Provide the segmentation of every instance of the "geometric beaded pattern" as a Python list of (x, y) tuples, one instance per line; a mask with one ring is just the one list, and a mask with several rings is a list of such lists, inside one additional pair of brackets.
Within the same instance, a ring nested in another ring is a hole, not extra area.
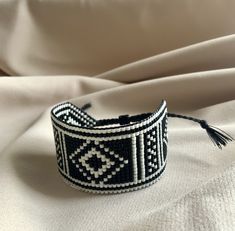
[(57, 163), (60, 168), (64, 170), (64, 160), (62, 154), (61, 146), (60, 143), (60, 139), (59, 134), (57, 129), (53, 128), (54, 134), (55, 143), (56, 147)]
[(81, 179), (85, 178), (84, 180), (93, 184), (98, 184), (102, 185), (103, 183), (107, 182), (114, 177), (117, 176), (120, 171), (128, 164), (128, 160), (119, 154), (117, 154), (112, 150), (105, 146), (105, 144), (98, 141), (84, 140), (82, 144), (76, 148), (74, 151), (69, 154), (69, 158), (74, 166), (70, 168), (76, 167), (79, 172), (75, 171), (77, 177)]
[(160, 166), (161, 162), (158, 158), (157, 152), (157, 137), (156, 139), (157, 132), (154, 127), (147, 135), (146, 138), (146, 150), (145, 154), (146, 160), (145, 165), (146, 163), (146, 175), (150, 175)]
[(130, 124), (124, 126), (96, 127), (96, 120), (82, 110), (70, 103), (63, 103), (55, 106), (51, 112), (51, 116), (54, 132), (58, 168), (66, 182), (77, 188), (88, 192), (103, 193), (118, 193), (131, 191), (146, 187), (156, 182), (165, 169), (167, 152), (167, 112), (166, 103), (164, 100), (159, 108), (147, 118), (136, 123)]
[(165, 117), (162, 124), (163, 138), (163, 154), (164, 162), (166, 162), (167, 149), (168, 145), (168, 130), (167, 132), (168, 124), (168, 117)]

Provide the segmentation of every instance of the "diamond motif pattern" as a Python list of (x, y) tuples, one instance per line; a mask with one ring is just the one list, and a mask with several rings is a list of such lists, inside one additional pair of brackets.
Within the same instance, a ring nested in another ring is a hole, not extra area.
[[(99, 151), (92, 147), (86, 154), (79, 158), (79, 160), (78, 160), (86, 169), (88, 171), (96, 178), (103, 175), (111, 166), (112, 165), (116, 164), (108, 158)], [(103, 164), (101, 164), (101, 167), (96, 170), (95, 169), (95, 168), (91, 166), (87, 160), (92, 159), (90, 158), (94, 157), (94, 156), (101, 160)]]
[(102, 143), (96, 141), (86, 140), (83, 144), (76, 148), (76, 150), (69, 155), (69, 158), (79, 171), (87, 180), (89, 182), (102, 184), (102, 183), (106, 182), (118, 173), (127, 163), (128, 165), (128, 160), (124, 159), (123, 157), (111, 150)]

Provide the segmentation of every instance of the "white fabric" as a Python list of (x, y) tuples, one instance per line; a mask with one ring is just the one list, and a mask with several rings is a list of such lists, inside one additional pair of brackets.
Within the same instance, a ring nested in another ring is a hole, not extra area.
[[(235, 30), (235, 1), (227, 0), (220, 1), (206, 0), (202, 1), (176, 0), (130, 0), (124, 1), (116, 0), (111, 1), (101, 0), (97, 1), (91, 0), (26, 0), (22, 1), (14, 0), (1, 0), (0, 7), (0, 64), (1, 68), (12, 75), (80, 75), (93, 76), (129, 63), (201, 42), (233, 34)], [(176, 73), (189, 70), (211, 69), (213, 65), (222, 68), (231, 67), (235, 61), (230, 56), (234, 57), (231, 50), (219, 50), (222, 54), (227, 53), (225, 60), (214, 56), (210, 46), (206, 50), (198, 50), (194, 60), (187, 61), (182, 57), (186, 63), (180, 62)], [(170, 74), (176, 74), (175, 70), (165, 64), (163, 69)]]
[[(99, 118), (108, 118), (121, 114), (145, 112), (154, 110), (162, 99), (166, 99), (169, 111), (182, 113), (204, 119), (235, 137), (235, 66), (234, 3), (230, 1), (216, 2), (180, 1), (114, 1), (107, 3), (103, 1), (20, 1), (0, 1), (0, 68), (12, 76), (0, 78), (0, 194), (1, 201), (0, 212), (1, 230), (53, 230), (96, 230), (100, 231), (159, 230), (163, 231), (176, 230), (190, 230), (233, 231), (235, 226), (235, 142), (231, 143), (221, 151), (212, 144), (205, 131), (192, 122), (169, 118), (169, 144), (167, 168), (161, 180), (150, 187), (138, 191), (116, 195), (94, 195), (78, 191), (64, 184), (56, 168), (55, 150), (49, 109), (57, 102), (68, 100), (79, 106), (90, 101), (93, 106), (88, 112), (93, 116)], [(168, 11), (171, 20), (165, 15)], [(157, 25), (158, 31), (152, 29)], [(78, 31), (73, 30), (78, 25)]]

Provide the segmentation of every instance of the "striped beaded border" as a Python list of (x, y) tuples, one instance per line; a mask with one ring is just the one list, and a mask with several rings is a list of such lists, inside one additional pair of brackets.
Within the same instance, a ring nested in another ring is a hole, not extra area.
[(67, 184), (73, 188), (77, 190), (79, 190), (85, 192), (96, 194), (118, 194), (127, 192), (131, 192), (146, 188), (152, 185), (157, 182), (163, 177), (165, 172), (165, 167), (160, 174), (159, 173), (158, 177), (147, 183), (145, 183), (141, 185), (128, 188), (122, 189), (110, 190), (102, 190), (104, 191), (99, 190), (87, 189), (78, 185), (77, 184), (72, 182), (65, 177), (61, 174), (62, 176), (62, 180)]

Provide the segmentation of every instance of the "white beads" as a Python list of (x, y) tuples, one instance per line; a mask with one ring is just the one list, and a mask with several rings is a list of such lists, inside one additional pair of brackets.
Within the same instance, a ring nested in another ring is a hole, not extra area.
[[(103, 127), (90, 128), (87, 126), (97, 123), (94, 119), (72, 104), (59, 105), (56, 109), (52, 110), (52, 121), (53, 125), (60, 133), (62, 142), (65, 138), (70, 140), (69, 147), (64, 144), (62, 149), (63, 158), (57, 156), (58, 166), (60, 170), (67, 179), (86, 191), (90, 191), (102, 193), (121, 192), (131, 191), (145, 187), (153, 183), (158, 176), (155, 174), (161, 174), (165, 165), (163, 157), (163, 142), (166, 142), (167, 130), (162, 131), (162, 122), (166, 117), (166, 105), (163, 103), (157, 112), (153, 113), (145, 119), (136, 123), (132, 123), (126, 126), (101, 128)], [(120, 182), (125, 174), (130, 174), (129, 179), (132, 181), (120, 184), (114, 181)], [(73, 169), (70, 176), (68, 165), (68, 160), (70, 169), (74, 165), (78, 171), (75, 174)], [(122, 143), (122, 139), (131, 139), (130, 147), (125, 147), (129, 141)], [(66, 150), (66, 146), (71, 153), (67, 155)], [(60, 145), (58, 145), (57, 150), (60, 154)], [(131, 161), (127, 159), (127, 155), (130, 155)], [(158, 166), (159, 161), (157, 161), (160, 156), (161, 162)], [(122, 172), (120, 171), (128, 165), (126, 169)], [(55, 141), (59, 143), (58, 136)], [(79, 140), (76, 147), (76, 139)], [(107, 141), (118, 141), (116, 142), (105, 142)], [(126, 150), (122, 153), (122, 148)], [(131, 153), (128, 152), (131, 147)], [(63, 160), (65, 165), (60, 161)], [(145, 152), (149, 152), (147, 156)], [(102, 187), (103, 191), (99, 191)], [(120, 147), (115, 146), (120, 144)], [(88, 186), (92, 188), (87, 189)], [(156, 132), (156, 126), (158, 129)]]
[(136, 182), (138, 177), (137, 174), (138, 174), (137, 169), (137, 160), (136, 153), (137, 155), (136, 146), (136, 137), (134, 136), (132, 136), (132, 156), (133, 170), (133, 174), (132, 172), (133, 176), (133, 181)]
[[(155, 112), (150, 116), (144, 120), (132, 125), (121, 127), (106, 129), (98, 128), (100, 129), (96, 129), (88, 128), (90, 129), (84, 128), (77, 128), (73, 126), (70, 126), (60, 122), (56, 117), (58, 116), (58, 113), (56, 113), (57, 107), (61, 108), (57, 110), (59, 110), (67, 107), (72, 109), (78, 113), (79, 114), (73, 114), (74, 116), (78, 117), (85, 119), (90, 122), (90, 123), (95, 124), (95, 121), (93, 120), (86, 114), (81, 110), (70, 103), (67, 103), (64, 105), (55, 106), (52, 110), (52, 119), (55, 119), (56, 122), (63, 126), (64, 125), (66, 125), (68, 129), (72, 129), (70, 130), (85, 132), (95, 134), (115, 133), (126, 131), (128, 131), (127, 132), (131, 130), (140, 128), (150, 123), (156, 118), (164, 111), (163, 115), (164, 113), (165, 115), (166, 107), (166, 103), (164, 102), (161, 106), (158, 111)], [(140, 134), (139, 132), (141, 131), (137, 131), (138, 136)], [(82, 116), (82, 117), (80, 116), (81, 114)]]
[[(148, 187), (160, 180), (163, 177), (164, 173), (163, 171), (160, 176), (153, 180), (148, 183), (142, 184), (142, 185), (129, 188), (121, 189), (115, 189), (115, 190), (107, 188), (108, 187), (105, 185), (100, 184), (99, 187), (102, 188), (106, 188), (108, 189), (106, 190), (92, 189), (88, 189), (81, 186), (79, 186), (71, 182), (64, 178), (63, 177), (64, 182), (71, 186), (72, 187), (76, 189), (78, 189), (82, 191), (91, 193), (106, 194), (121, 193), (134, 191)], [(92, 185), (93, 186), (97, 186), (94, 181)], [(106, 181), (107, 181), (107, 179), (103, 180)], [(113, 187), (116, 188), (118, 187)]]
[[(132, 132), (132, 133), (120, 135), (113, 135), (101, 137), (97, 137), (93, 135), (98, 134), (103, 134), (104, 131), (94, 130), (89, 130), (73, 127), (71, 127), (66, 124), (61, 122), (52, 115), (52, 118), (53, 126), (60, 131), (65, 134), (74, 138), (86, 139), (102, 141), (106, 141), (119, 140), (123, 139), (130, 138), (138, 132)], [(147, 126), (145, 129), (141, 130), (141, 133), (145, 133), (152, 129), (152, 128), (156, 127), (156, 125), (162, 121), (162, 120), (166, 115), (166, 110), (157, 121), (150, 126)], [(86, 132), (86, 135), (81, 135), (77, 132)], [(58, 124), (64, 128), (63, 130), (54, 123), (56, 123)], [(73, 132), (72, 132), (69, 130), (73, 130)]]
[[(126, 188), (120, 191), (125, 192), (126, 192), (134, 188), (139, 189), (143, 187), (141, 186), (147, 185), (147, 186), (157, 181), (161, 177), (163, 169), (165, 168), (165, 165), (164, 165), (154, 173), (143, 180), (138, 180), (136, 183), (132, 182), (125, 183), (119, 184), (106, 184), (108, 183), (101, 185), (103, 184), (96, 184), (94, 180), (91, 181), (91, 183), (87, 183), (73, 178), (65, 173), (61, 168), (60, 171), (64, 173), (62, 174), (67, 176), (66, 177), (76, 183), (80, 184), (82, 186), (75, 187), (81, 189), (86, 189), (82, 187), (89, 186), (90, 186), (102, 188), (107, 188), (107, 190), (106, 192), (110, 193), (114, 193), (119, 191), (120, 190), (115, 190), (114, 192), (113, 188), (126, 187), (131, 187), (131, 189), (127, 188)], [(72, 186), (78, 186), (73, 183), (69, 181), (64, 179), (64, 180)], [(103, 193), (97, 189), (98, 190), (93, 190), (91, 189), (92, 192), (99, 193)], [(155, 179), (153, 180), (150, 179), (154, 178), (157, 174), (161, 174)], [(141, 183), (143, 185), (134, 187), (134, 185)], [(104, 180), (102, 181), (107, 182), (108, 180), (108, 178), (104, 178)], [(151, 181), (148, 183), (144, 183), (145, 181), (149, 181), (148, 180), (151, 180)]]

